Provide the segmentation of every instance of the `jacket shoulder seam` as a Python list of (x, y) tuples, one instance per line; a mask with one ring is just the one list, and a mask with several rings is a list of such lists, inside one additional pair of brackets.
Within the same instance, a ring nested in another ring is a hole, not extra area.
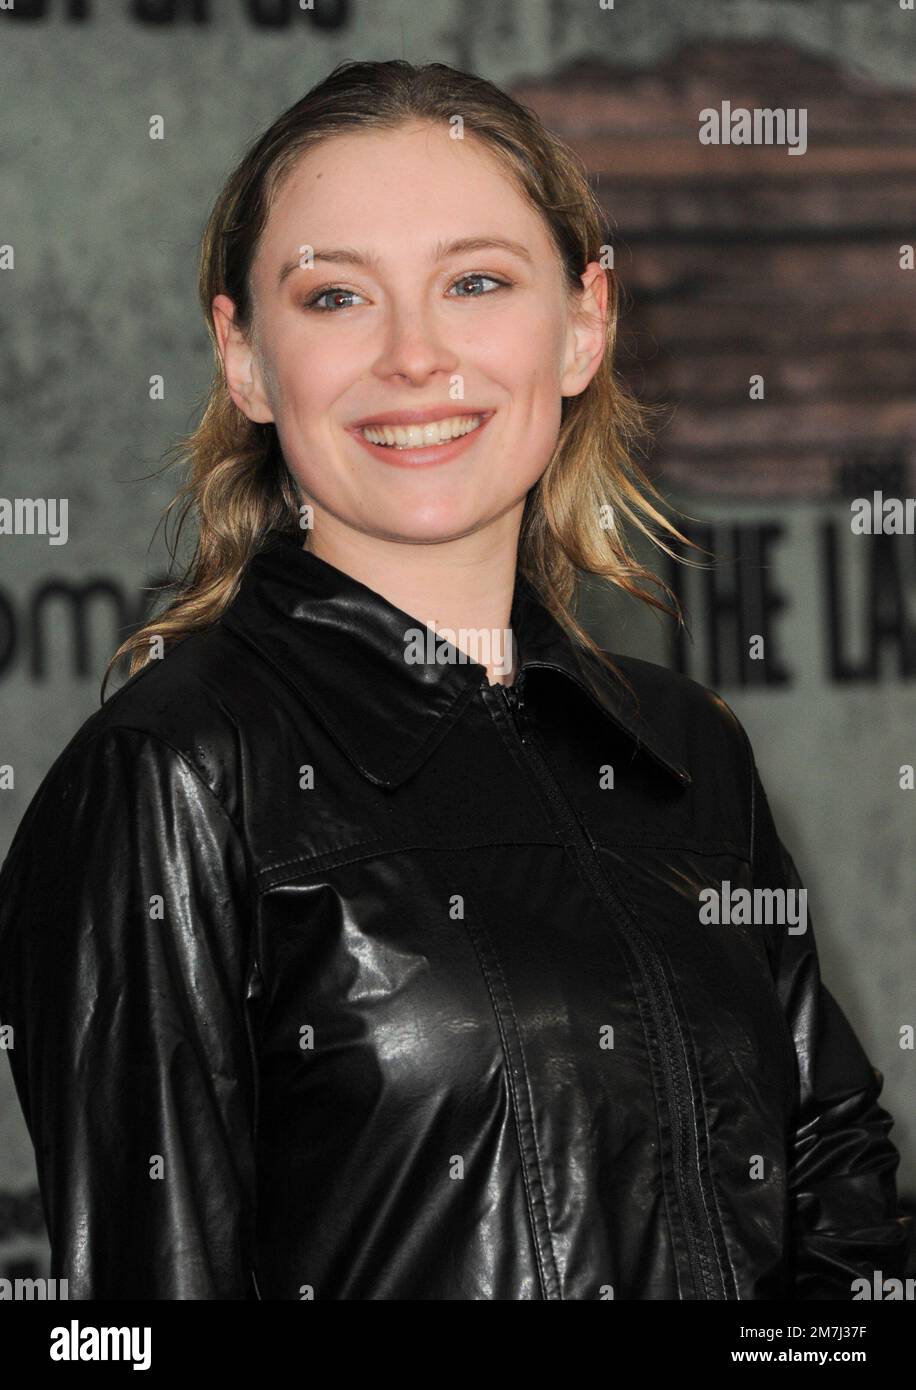
[(84, 747), (91, 743), (116, 733), (123, 732), (140, 736), (166, 748), (190, 770), (196, 780), (207, 792), (212, 800), (229, 823), (237, 837), (244, 845), (245, 841), (242, 831), (216, 791), (205, 778), (199, 769), (184, 751), (177, 747), (161, 733), (139, 725), (124, 723), (116, 723), (94, 730), (75, 743), (70, 751), (73, 756)]

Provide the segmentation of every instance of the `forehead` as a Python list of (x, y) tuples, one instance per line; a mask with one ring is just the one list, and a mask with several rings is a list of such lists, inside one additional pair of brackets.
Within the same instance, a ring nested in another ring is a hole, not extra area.
[(490, 235), (521, 240), (533, 257), (550, 255), (553, 246), (542, 218), (523, 195), (511, 175), (482, 142), (471, 137), (452, 139), (444, 126), (412, 125), (388, 130), (369, 130), (332, 136), (300, 157), (277, 192), (260, 242), (258, 261), (271, 268), (307, 244), (360, 245), (378, 255), (380, 261), (431, 251), (434, 246), (464, 237)]

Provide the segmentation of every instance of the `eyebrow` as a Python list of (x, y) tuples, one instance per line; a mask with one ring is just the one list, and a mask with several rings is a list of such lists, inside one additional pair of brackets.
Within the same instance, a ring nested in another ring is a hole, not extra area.
[[(440, 260), (456, 255), (494, 249), (505, 250), (531, 263), (532, 255), (523, 244), (509, 239), (490, 237), (468, 237), (446, 242), (439, 242), (433, 252), (432, 260)], [(368, 268), (377, 268), (378, 258), (350, 247), (343, 248), (316, 250), (313, 257), (315, 263), (320, 261), (364, 266)], [(283, 265), (278, 276), (278, 286), (282, 286), (286, 279), (297, 270), (303, 268), (298, 258)]]

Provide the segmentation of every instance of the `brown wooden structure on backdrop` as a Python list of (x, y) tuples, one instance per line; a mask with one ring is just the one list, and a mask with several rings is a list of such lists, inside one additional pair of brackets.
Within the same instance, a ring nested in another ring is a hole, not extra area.
[[(583, 157), (609, 218), (608, 238), (629, 300), (620, 366), (646, 399), (673, 402), (677, 408), (657, 439), (651, 470), (678, 490), (723, 497), (853, 497), (874, 486), (901, 496), (916, 485), (916, 269), (901, 269), (901, 246), (916, 246), (916, 94), (840, 71), (833, 64), (775, 44), (727, 44), (684, 48), (652, 69), (636, 71), (589, 62), (513, 90)], [(807, 150), (792, 156), (785, 145), (703, 145), (698, 138), (700, 111), (728, 100), (733, 108), (806, 108)], [(749, 379), (759, 372), (765, 380), (765, 400), (751, 400)]]

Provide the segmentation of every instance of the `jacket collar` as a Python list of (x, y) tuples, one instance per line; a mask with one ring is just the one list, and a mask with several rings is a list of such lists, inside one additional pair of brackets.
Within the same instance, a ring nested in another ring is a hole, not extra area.
[[(260, 653), (315, 713), (336, 743), (366, 778), (383, 787), (399, 786), (419, 768), (469, 704), (487, 674), (483, 664), (465, 660), (442, 664), (411, 664), (404, 659), (406, 631), (426, 626), (368, 587), (302, 547), (299, 536), (274, 529), (247, 564), (237, 593), (220, 621)], [(684, 786), (692, 779), (612, 678), (595, 663), (579, 656), (571, 640), (538, 598), (531, 584), (519, 573), (512, 606), (511, 624), (520, 679), (529, 669), (544, 668), (563, 675), (584, 691), (608, 719)], [(590, 683), (584, 666), (593, 672)]]

